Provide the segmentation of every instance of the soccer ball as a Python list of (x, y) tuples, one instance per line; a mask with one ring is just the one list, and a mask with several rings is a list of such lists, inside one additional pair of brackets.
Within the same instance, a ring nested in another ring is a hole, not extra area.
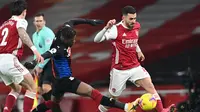
[(143, 94), (140, 98), (139, 105), (142, 109), (142, 110), (146, 111), (151, 110), (155, 108), (157, 104), (157, 101), (153, 95), (149, 93), (147, 93)]

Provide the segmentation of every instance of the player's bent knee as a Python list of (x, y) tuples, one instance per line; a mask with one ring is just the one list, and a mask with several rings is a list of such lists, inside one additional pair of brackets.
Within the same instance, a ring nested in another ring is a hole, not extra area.
[(24, 82), (26, 86), (28, 86), (27, 90), (28, 88), (28, 90), (33, 92), (37, 92), (37, 86), (34, 82), (32, 75), (29, 73), (25, 75), (24, 76), (24, 80), (21, 82)]
[(51, 85), (47, 84), (43, 84), (42, 87), (42, 92), (44, 93), (48, 93), (51, 89), (52, 91), (52, 89)]
[(27, 90), (32, 91), (31, 87), (24, 81), (23, 80), (20, 84), (21, 86)]
[(37, 89), (36, 84), (32, 83), (34, 84), (30, 85), (24, 81), (23, 81), (19, 84), (27, 90), (33, 92), (37, 92)]
[(88, 91), (87, 95), (90, 96), (91, 96), (92, 92), (94, 89), (92, 86), (88, 85)]
[(19, 85), (13, 83), (8, 86), (11, 88), (11, 91), (19, 93), (21, 92), (22, 87)]
[(78, 87), (76, 93), (80, 95), (89, 96), (91, 96), (93, 89), (94, 88), (89, 85), (83, 82), (81, 82)]
[(154, 89), (154, 86), (152, 82), (150, 82), (145, 85), (147, 88)]
[(143, 87), (147, 92), (152, 93), (152, 94), (157, 93), (153, 84), (154, 83), (148, 82), (150, 83), (145, 83), (147, 84), (143, 85)]
[(84, 93), (83, 91), (83, 95), (90, 96), (91, 96), (92, 92), (94, 89), (92, 87), (88, 87), (85, 91)]
[(36, 94), (37, 90), (37, 87), (35, 83), (34, 82), (31, 86), (32, 93), (33, 92), (35, 92)]
[(153, 84), (150, 78), (149, 77), (147, 78), (140, 79), (135, 81), (135, 83), (143, 87), (152, 87), (153, 85)]

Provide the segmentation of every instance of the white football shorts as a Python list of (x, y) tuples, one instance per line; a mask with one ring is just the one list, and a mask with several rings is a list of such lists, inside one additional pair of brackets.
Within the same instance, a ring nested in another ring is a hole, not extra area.
[(7, 86), (13, 83), (18, 84), (22, 82), (24, 78), (24, 75), (28, 74), (29, 72), (19, 61), (17, 57), (11, 54), (0, 54), (0, 76), (3, 81)]
[(140, 86), (135, 83), (135, 82), (140, 79), (143, 79), (147, 77), (150, 77), (149, 73), (141, 66), (140, 66), (126, 70), (118, 70), (114, 68), (110, 71), (110, 79), (109, 92), (112, 96), (116, 96), (116, 97), (121, 95), (122, 91), (126, 88), (126, 83), (128, 80), (135, 84), (138, 88)]

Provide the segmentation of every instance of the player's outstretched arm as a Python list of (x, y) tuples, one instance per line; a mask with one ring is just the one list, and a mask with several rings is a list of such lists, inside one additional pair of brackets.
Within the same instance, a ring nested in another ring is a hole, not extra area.
[(23, 27), (21, 27), (17, 28), (17, 29), (19, 36), (23, 43), (27, 45), (33, 52), (36, 56), (37, 63), (38, 62), (42, 62), (43, 64), (44, 59), (42, 58), (40, 54), (37, 50), (35, 46), (33, 44), (29, 36), (26, 31)]
[(106, 35), (105, 34), (107, 30), (108, 29), (103, 28), (100, 32), (98, 32), (94, 39), (94, 43), (95, 42), (99, 43), (105, 40), (106, 39)]
[(58, 48), (51, 48), (51, 49), (47, 51), (43, 54), (42, 55), (43, 58), (46, 59), (53, 57), (59, 54), (61, 54), (61, 50), (60, 47), (56, 47)]
[(63, 24), (66, 25), (70, 25), (68, 26), (72, 27), (76, 25), (83, 24), (88, 24), (94, 26), (99, 25), (104, 23), (104, 21), (103, 20), (95, 19), (89, 19), (77, 18), (73, 18), (75, 19), (68, 20), (68, 21)]
[[(43, 58), (46, 59), (50, 58), (57, 55), (57, 54), (61, 54), (62, 52), (63, 51), (65, 50), (62, 50), (61, 51), (60, 47), (56, 47), (58, 48), (53, 48), (47, 51), (43, 54), (42, 55)], [(32, 60), (34, 61), (26, 62), (24, 65), (25, 67), (29, 69), (33, 69), (37, 64), (37, 61), (36, 60)]]
[(117, 20), (113, 19), (109, 21), (108, 21), (107, 25), (98, 33), (97, 34), (94, 39), (95, 40), (93, 41), (98, 43), (103, 41), (106, 40), (116, 39), (117, 35), (117, 29), (115, 25), (113, 25), (117, 22), (115, 21)]

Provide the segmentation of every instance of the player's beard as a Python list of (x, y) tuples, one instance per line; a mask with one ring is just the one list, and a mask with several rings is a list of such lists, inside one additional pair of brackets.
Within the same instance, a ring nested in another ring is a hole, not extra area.
[(130, 23), (126, 22), (126, 26), (127, 26), (129, 30), (132, 30), (134, 26), (134, 23)]
[(134, 26), (134, 24), (129, 24), (128, 27), (131, 31), (132, 30)]

